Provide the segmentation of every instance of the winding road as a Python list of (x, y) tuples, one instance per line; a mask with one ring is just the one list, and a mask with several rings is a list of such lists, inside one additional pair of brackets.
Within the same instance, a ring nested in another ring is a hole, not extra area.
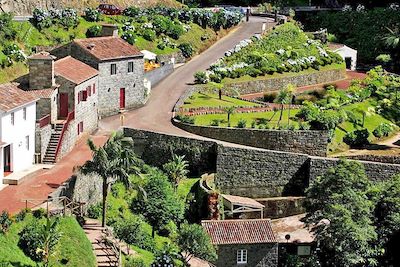
[[(224, 55), (225, 51), (231, 49), (242, 40), (249, 38), (255, 34), (260, 33), (263, 22), (267, 22), (267, 18), (251, 17), (249, 22), (244, 22), (232, 32), (217, 42), (207, 50), (184, 65), (178, 68), (169, 76), (152, 89), (152, 93), (146, 105), (138, 109), (125, 113), (124, 126), (132, 128), (174, 135), (198, 138), (201, 138), (176, 127), (171, 123), (172, 110), (182, 94), (186, 91), (190, 83), (193, 83), (193, 76), (195, 72), (206, 69), (213, 63)], [(99, 133), (105, 133), (117, 130), (120, 126), (120, 119), (118, 115), (102, 119), (99, 125)], [(270, 19), (267, 24), (271, 27), (275, 24)]]

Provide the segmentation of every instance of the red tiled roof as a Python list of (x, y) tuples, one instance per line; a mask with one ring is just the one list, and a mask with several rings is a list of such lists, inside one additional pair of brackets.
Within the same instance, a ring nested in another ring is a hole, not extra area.
[(58, 86), (51, 88), (47, 89), (35, 90), (28, 90), (25, 92), (33, 97), (40, 98), (51, 98), (52, 95), (55, 89), (59, 87)]
[(276, 243), (277, 241), (276, 237), (272, 229), (271, 222), (269, 219), (251, 219), (247, 220), (218, 220), (202, 221), (202, 225), (206, 231), (209, 235), (211, 239), (212, 244), (216, 245), (233, 244), (249, 244), (272, 243)]
[(1, 84), (0, 87), (0, 110), (4, 111), (8, 111), (18, 107), (35, 101), (37, 98), (26, 92), (18, 87), (19, 84), (15, 83), (9, 83), (7, 84)]
[(68, 56), (55, 62), (55, 74), (61, 76), (70, 81), (76, 84), (80, 84), (85, 81), (97, 75), (98, 75), (98, 71), (90, 66), (70, 56)]
[(129, 44), (122, 39), (118, 37), (108, 36), (110, 37), (99, 37), (83, 39), (77, 39), (73, 42), (78, 45), (86, 51), (91, 54), (95, 57), (100, 60), (105, 60), (134, 57), (142, 56), (140, 50), (135, 46)]

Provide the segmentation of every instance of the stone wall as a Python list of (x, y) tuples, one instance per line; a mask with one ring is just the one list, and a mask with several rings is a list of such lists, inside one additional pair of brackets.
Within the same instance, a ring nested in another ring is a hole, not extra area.
[(258, 80), (225, 84), (225, 91), (237, 91), (241, 94), (259, 93), (262, 92), (279, 90), (285, 87), (289, 84), (292, 84), (298, 87), (311, 85), (318, 84), (329, 83), (346, 78), (346, 73), (345, 69), (339, 69), (337, 70), (319, 71), (314, 73), (301, 75), (296, 75), (287, 77)]
[(305, 131), (275, 130), (244, 129), (234, 128), (229, 128), (206, 126), (198, 126), (182, 123), (176, 120), (173, 120), (174, 125), (186, 131), (199, 135), (218, 140), (249, 146), (273, 150), (298, 153), (303, 153), (316, 156), (326, 156), (327, 152), (328, 141), (329, 135), (327, 131), (313, 131), (309, 130)]
[[(375, 181), (381, 181), (389, 179), (395, 175), (400, 174), (400, 164), (391, 164), (375, 162), (365, 161), (358, 161), (363, 165), (365, 169), (366, 173), (370, 180)], [(332, 158), (310, 157), (310, 165), (309, 169), (310, 169), (309, 177), (310, 183), (317, 177), (322, 175), (329, 169), (335, 166), (340, 159)]]
[(398, 156), (393, 156), (367, 155), (357, 155), (353, 156), (346, 156), (347, 159), (355, 160), (368, 161), (385, 163), (396, 164), (400, 164), (400, 157)]
[(171, 64), (166, 64), (162, 66), (151, 71), (145, 73), (144, 77), (151, 82), (152, 87), (153, 87), (163, 80), (165, 78), (174, 72), (174, 65), (170, 63)]
[(274, 197), (287, 195), (291, 196), (302, 195), (308, 184), (307, 174), (308, 170), (308, 155), (302, 154), (289, 153), (266, 150), (229, 147), (219, 145), (218, 147), (216, 175), (215, 182), (218, 189), (223, 193), (242, 196), (247, 196), (253, 198)]
[(189, 161), (191, 174), (196, 175), (200, 175), (209, 172), (215, 172), (216, 156), (217, 158), (216, 149), (216, 142), (205, 141), (189, 138), (162, 134), (139, 130), (128, 128), (124, 128), (124, 135), (134, 138), (135, 152), (146, 162), (151, 165), (158, 166), (160, 167), (172, 158), (172, 153), (179, 155), (185, 155), (185, 159)]
[(243, 249), (247, 250), (247, 264), (240, 264), (240, 266), (247, 267), (278, 267), (278, 243), (272, 243), (270, 244), (241, 244), (223, 245), (219, 245), (217, 250), (218, 252), (218, 259), (216, 263), (216, 267), (237, 267), (237, 251)]
[(51, 123), (41, 128), (40, 127), (38, 123), (36, 123), (36, 127), (35, 136), (36, 137), (35, 142), (35, 153), (40, 153), (41, 157), (41, 161), (42, 161), (45, 155), (46, 150), (50, 140), (52, 129)]

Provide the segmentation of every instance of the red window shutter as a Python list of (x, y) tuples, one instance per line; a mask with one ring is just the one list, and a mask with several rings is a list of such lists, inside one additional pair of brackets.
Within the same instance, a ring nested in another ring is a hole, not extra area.
[(87, 91), (82, 91), (82, 101), (86, 101), (87, 99)]
[(86, 90), (89, 97), (91, 96), (91, 88), (89, 85)]

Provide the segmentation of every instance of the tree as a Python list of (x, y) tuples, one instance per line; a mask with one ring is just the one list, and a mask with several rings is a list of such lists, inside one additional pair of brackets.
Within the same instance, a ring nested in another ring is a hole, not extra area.
[[(80, 169), (83, 174), (96, 174), (100, 176), (103, 182), (102, 189), (103, 206), (102, 209), (102, 226), (104, 227), (106, 224), (107, 197), (109, 189), (109, 185), (119, 179), (130, 189), (131, 185), (129, 178), (129, 174), (138, 173), (139, 170), (137, 165), (139, 161), (133, 151), (133, 142), (132, 138), (125, 137), (121, 131), (113, 134), (103, 147), (97, 147), (89, 138), (88, 143), (93, 155), (92, 160), (86, 162)], [(145, 190), (140, 190), (138, 191), (142, 192)]]
[(280, 112), (280, 116), (278, 122), (278, 126), (279, 126), (282, 119), (284, 107), (284, 105), (289, 103), (289, 92), (287, 88), (285, 88), (280, 90), (274, 102), (279, 104), (281, 105)]
[(316, 179), (307, 191), (307, 197), (305, 204), (307, 213), (305, 220), (308, 225), (312, 225), (312, 229), (316, 237), (316, 242), (319, 246), (321, 250), (319, 254), (320, 261), (325, 266), (373, 266), (376, 262), (376, 248), (371, 245), (377, 242), (377, 235), (372, 224), (372, 219), (373, 203), (367, 196), (371, 186), (364, 169), (361, 163), (342, 160), (340, 160), (335, 167), (328, 170), (326, 174)]
[(132, 210), (135, 212), (141, 213), (152, 226), (152, 235), (154, 238), (155, 232), (170, 221), (176, 222), (180, 222), (183, 216), (183, 210), (184, 206), (182, 202), (174, 193), (174, 191), (165, 174), (158, 170), (152, 170), (144, 187), (144, 189), (147, 194), (147, 198), (143, 200), (134, 200), (132, 203)]
[(189, 171), (188, 172), (188, 168), (189, 166), (188, 161), (185, 160), (185, 156), (180, 156), (173, 154), (173, 156), (172, 161), (169, 162), (163, 165), (163, 168), (165, 172), (166, 172), (172, 183), (175, 191), (176, 191), (179, 184), (180, 180), (185, 178)]
[(62, 235), (58, 228), (59, 223), (59, 219), (57, 217), (56, 219), (52, 221), (48, 218), (47, 219), (46, 223), (43, 227), (43, 230), (39, 238), (41, 239), (42, 243), (42, 247), (37, 249), (37, 253), (41, 253), (43, 255), (43, 259), (44, 265), (45, 267), (49, 266), (49, 257), (53, 254), (56, 247)]
[(362, 118), (361, 125), (364, 129), (365, 122), (365, 118), (368, 117), (372, 116), (375, 112), (375, 109), (372, 107), (368, 107), (367, 109), (360, 107), (358, 108), (354, 108), (356, 109), (352, 110), (362, 115)]
[(290, 125), (290, 116), (291, 106), (293, 102), (293, 100), (296, 94), (296, 89), (298, 88), (292, 84), (288, 84), (286, 90), (287, 88), (289, 101), (288, 114), (288, 125)]
[(190, 259), (194, 256), (208, 261), (214, 261), (217, 259), (217, 255), (215, 249), (211, 243), (210, 237), (208, 235), (200, 225), (194, 224), (188, 224), (186, 223), (181, 226), (177, 242), (182, 251), (185, 255), (185, 261), (188, 263)]
[(398, 175), (388, 181), (384, 181), (378, 186), (379, 188), (376, 201), (374, 213), (375, 217), (374, 225), (376, 226), (376, 230), (378, 234), (379, 245), (385, 250), (380, 261), (383, 266), (395, 266), (399, 262), (400, 258), (398, 254), (398, 246), (400, 242), (400, 176)]
[(235, 113), (236, 109), (235, 107), (231, 106), (230, 107), (226, 107), (225, 110), (226, 114), (227, 112), (228, 127), (230, 127), (230, 121), (231, 115)]

